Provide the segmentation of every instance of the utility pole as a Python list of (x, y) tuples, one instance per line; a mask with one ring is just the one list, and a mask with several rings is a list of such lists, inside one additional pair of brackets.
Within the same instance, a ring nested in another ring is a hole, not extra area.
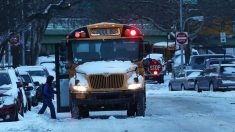
[[(183, 8), (182, 10), (183, 4), (183, 0), (180, 0), (180, 32), (183, 32), (183, 11), (182, 13)], [(181, 66), (180, 71), (183, 71), (183, 65), (184, 61), (183, 63), (183, 56), (184, 58), (183, 54), (184, 56), (183, 49), (184, 48), (183, 45), (180, 45), (181, 51)]]

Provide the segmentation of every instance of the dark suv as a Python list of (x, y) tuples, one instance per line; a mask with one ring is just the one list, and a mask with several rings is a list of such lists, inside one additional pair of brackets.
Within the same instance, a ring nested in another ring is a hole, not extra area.
[(231, 90), (235, 89), (235, 64), (212, 64), (214, 65), (210, 65), (210, 67), (201, 72), (201, 73), (195, 80), (195, 90), (199, 92), (203, 90), (208, 90), (212, 91), (219, 90), (225, 91), (226, 90)]
[(235, 58), (235, 57), (231, 55), (217, 54), (205, 54), (201, 55), (194, 55), (190, 57), (190, 60), (189, 65), (191, 68), (192, 69), (197, 69), (201, 70), (206, 69), (206, 60), (213, 58)]

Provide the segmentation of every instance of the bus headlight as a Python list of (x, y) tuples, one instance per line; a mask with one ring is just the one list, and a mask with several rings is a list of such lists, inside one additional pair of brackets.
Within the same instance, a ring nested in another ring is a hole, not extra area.
[(128, 85), (128, 89), (133, 90), (138, 89), (142, 87), (142, 84), (140, 83), (136, 83)]
[(87, 87), (82, 85), (76, 85), (74, 86), (73, 87), (74, 92), (75, 91), (82, 92), (86, 92), (87, 91)]

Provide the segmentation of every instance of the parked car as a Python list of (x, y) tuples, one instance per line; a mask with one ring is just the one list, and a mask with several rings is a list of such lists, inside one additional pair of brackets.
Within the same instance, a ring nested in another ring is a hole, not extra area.
[(33, 81), (34, 82), (38, 81), (40, 85), (41, 84), (44, 84), (46, 81), (46, 79), (49, 74), (47, 69), (43, 66), (19, 66), (21, 67), (17, 67), (16, 70), (19, 72), (28, 72), (31, 77), (32, 77)]
[(196, 77), (195, 82), (195, 90), (199, 92), (200, 92), (203, 90), (208, 90), (212, 91), (221, 90), (223, 91), (228, 90), (234, 90), (235, 88), (235, 64), (213, 64), (215, 65), (210, 65), (210, 67), (202, 71), (198, 77)]
[[(34, 84), (35, 82), (36, 88), (36, 92), (37, 100), (41, 102), (42, 100), (41, 96), (37, 96), (40, 95), (42, 89), (41, 86), (46, 83), (46, 79), (49, 74), (47, 70), (44, 66), (19, 66), (21, 67), (17, 67), (16, 70), (19, 72), (25, 72), (30, 73), (28, 74), (32, 77)], [(37, 82), (39, 83), (36, 83)]]
[(194, 85), (195, 79), (198, 75), (200, 75), (201, 70), (183, 70), (183, 71), (178, 73), (178, 74), (173, 75), (173, 77), (169, 82), (169, 91), (180, 90), (189, 90), (194, 89)]
[(37, 90), (36, 86), (33, 81), (30, 75), (26, 72), (19, 72), (19, 76), (23, 79), (22, 82), (23, 80), (23, 84), (27, 99), (28, 105), (28, 110), (31, 110), (31, 106), (37, 106), (38, 104), (38, 102), (36, 96), (36, 88)]
[(206, 62), (206, 67), (208, 67), (215, 64), (235, 64), (235, 58), (209, 58), (211, 59), (207, 59)]
[(0, 119), (6, 121), (17, 121), (18, 119), (18, 113), (22, 116), (24, 116), (24, 107), (27, 102), (26, 103), (26, 99), (24, 91), (22, 87), (22, 85), (19, 81), (15, 73), (14, 69), (10, 68), (11, 69), (0, 69)]
[(157, 69), (160, 69), (155, 71), (157, 72), (152, 73), (149, 71), (149, 67), (147, 68), (145, 68), (145, 76), (144, 74), (146, 82), (155, 83), (155, 82), (160, 83), (164, 83), (164, 75), (166, 72), (165, 63), (163, 57), (163, 56), (164, 55), (160, 54), (153, 53), (148, 55), (144, 58), (144, 60), (149, 59), (151, 64), (151, 61), (155, 62), (157, 67), (160, 67)]
[(211, 58), (235, 58), (235, 57), (231, 55), (217, 54), (204, 54), (202, 55), (194, 55), (190, 57), (190, 60), (189, 65), (191, 68), (192, 69), (199, 69), (201, 70), (206, 69), (206, 60), (210, 59)]
[(48, 73), (54, 77), (55, 78), (56, 78), (55, 67), (55, 61), (44, 61), (46, 62), (41, 62), (40, 65), (44, 66), (48, 71)]

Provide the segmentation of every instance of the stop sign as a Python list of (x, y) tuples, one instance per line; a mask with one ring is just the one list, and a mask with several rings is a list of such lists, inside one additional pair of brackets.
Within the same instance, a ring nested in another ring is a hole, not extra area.
[(162, 64), (158, 61), (154, 59), (152, 59), (148, 68), (148, 71), (152, 74), (156, 75), (157, 73), (157, 75), (161, 73), (162, 69)]
[(176, 35), (176, 43), (181, 45), (188, 44), (188, 33), (186, 32), (177, 32)]

